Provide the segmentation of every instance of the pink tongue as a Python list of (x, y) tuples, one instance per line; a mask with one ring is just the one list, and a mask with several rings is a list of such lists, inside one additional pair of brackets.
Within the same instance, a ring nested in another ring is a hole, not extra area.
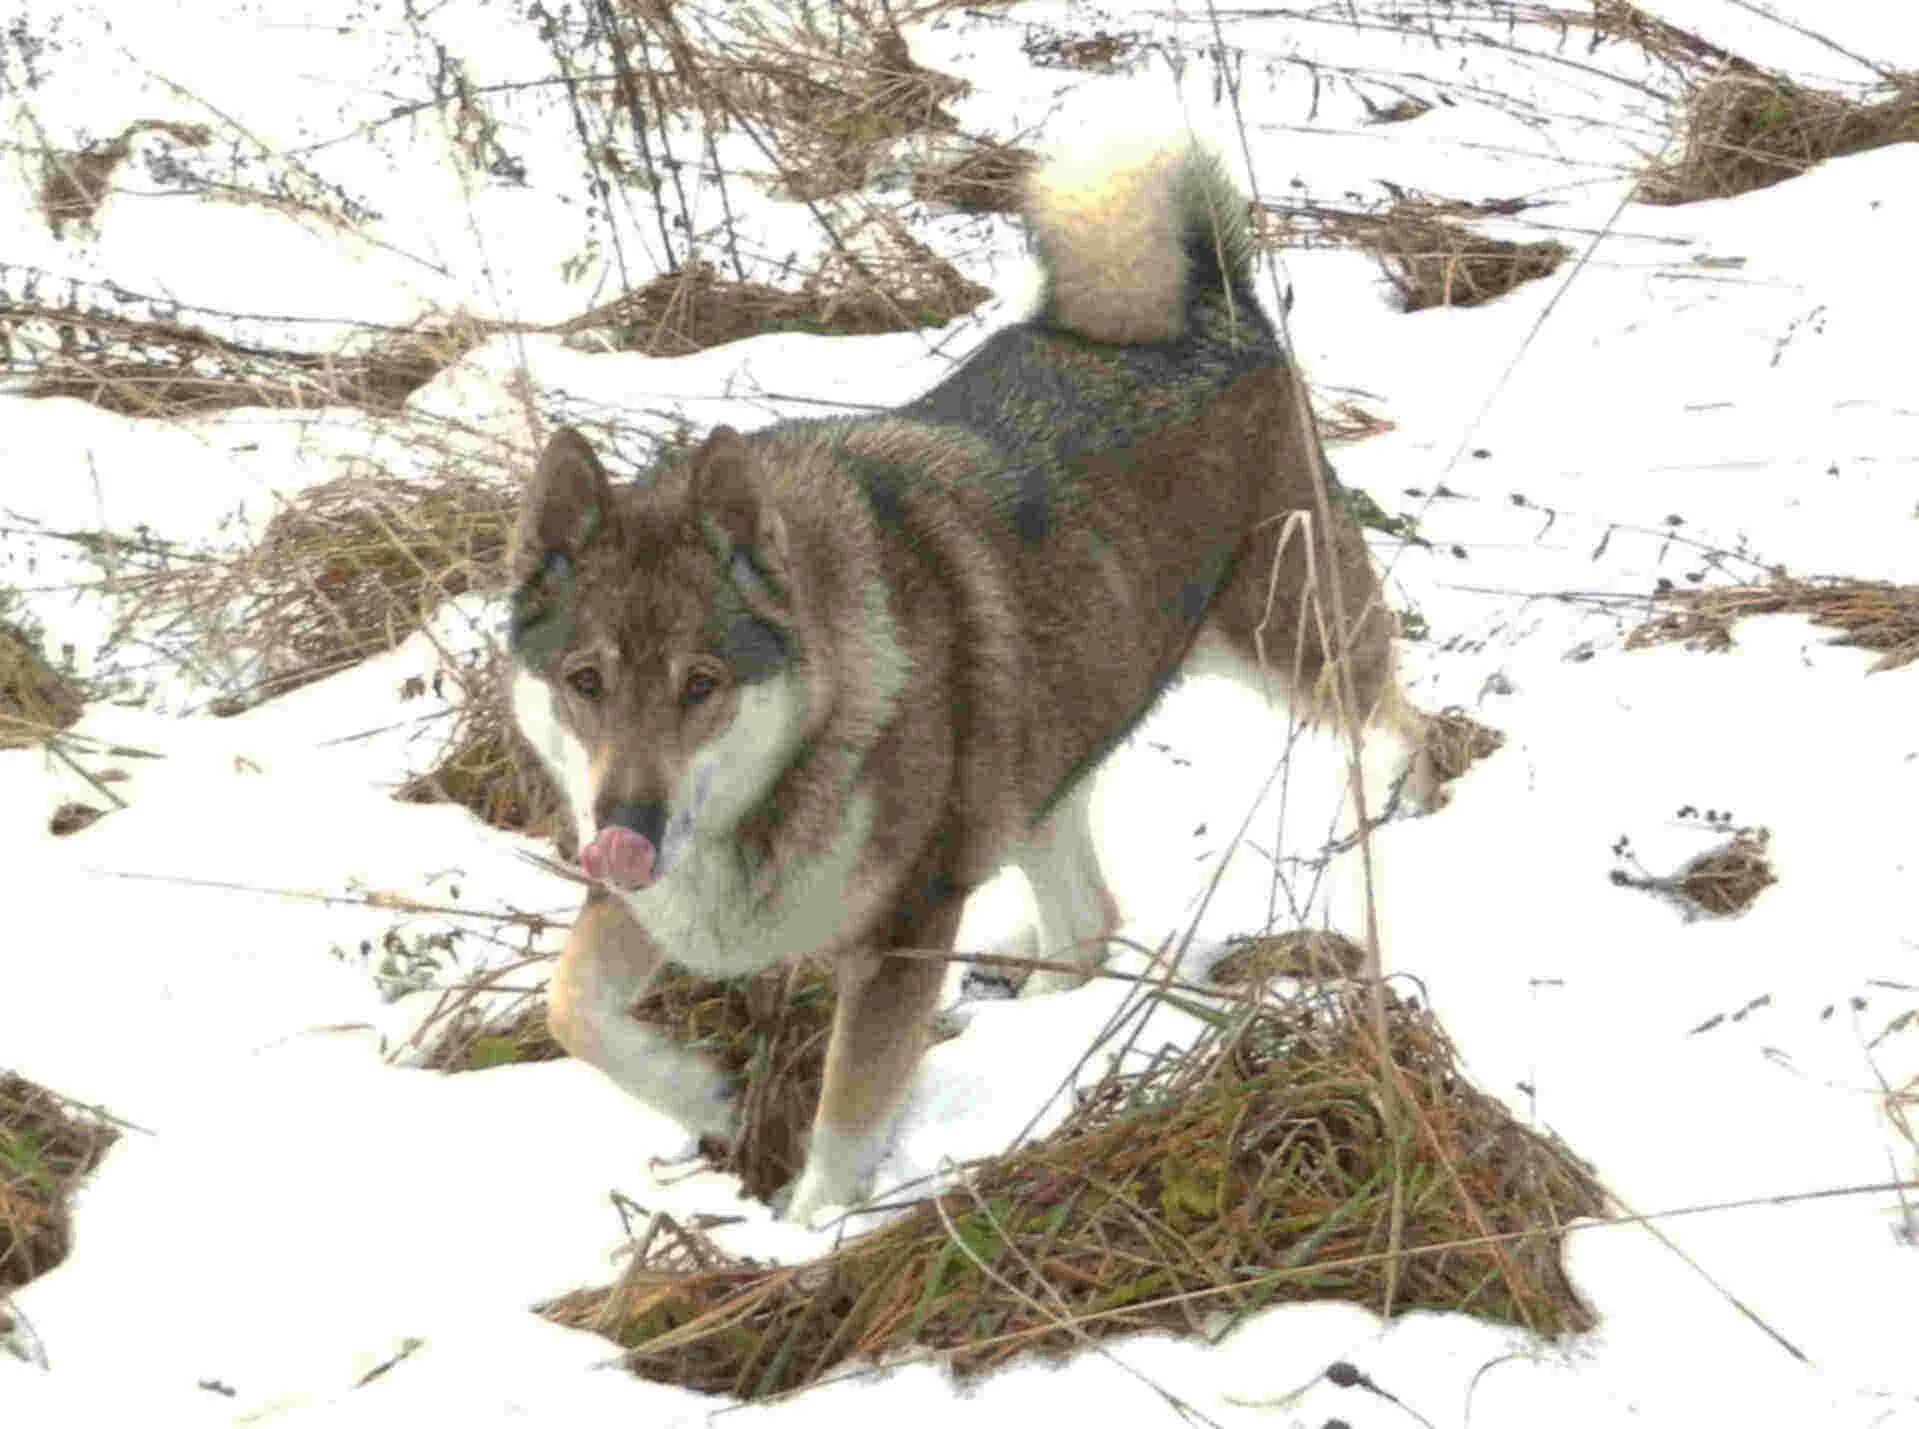
[(591, 878), (628, 890), (642, 888), (652, 881), (655, 858), (654, 846), (645, 837), (623, 827), (615, 825), (601, 829), (592, 841), (581, 850), (580, 862), (585, 873)]

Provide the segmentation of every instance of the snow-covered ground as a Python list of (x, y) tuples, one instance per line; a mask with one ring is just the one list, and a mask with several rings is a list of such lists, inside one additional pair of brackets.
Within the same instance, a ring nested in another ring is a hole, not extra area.
[[(1442, 6), (1419, 42), (1337, 6), (1218, 15), (1233, 83), (1222, 83), (1205, 10), (1024, 5), (909, 28), (915, 58), (976, 86), (951, 107), (965, 128), (1059, 144), (1187, 127), (1222, 144), (1262, 196), (1382, 197), (1388, 183), (1452, 197), (1547, 200), (1494, 232), (1560, 236), (1583, 261), (1483, 308), (1399, 314), (1369, 258), (1339, 249), (1286, 254), (1295, 344), (1315, 383), (1354, 391), (1394, 429), (1335, 453), (1342, 479), (1418, 520), (1429, 547), (1378, 546), (1429, 635), (1406, 650), (1415, 699), (1462, 707), (1508, 736), (1437, 815), (1381, 834), (1392, 965), (1422, 981), (1477, 1081), (1585, 1156), (1636, 1213), (1911, 1180), (1916, 1155), (1884, 1116), (1883, 1090), (1919, 1073), (1919, 1024), (1880, 1034), (1919, 1003), (1919, 927), (1906, 910), (1919, 844), (1902, 811), (1919, 797), (1919, 671), (1884, 672), (1797, 617), (1746, 621), (1730, 654), (1621, 649), (1637, 610), (1557, 594), (1644, 596), (1658, 580), (1757, 580), (1766, 568), (1919, 582), (1919, 290), (1919, 144), (1853, 156), (1756, 195), (1671, 209), (1626, 203), (1634, 170), (1669, 132), (1661, 71), (1627, 49)], [(1018, 1366), (963, 1392), (925, 1363), (744, 1409), (623, 1374), (608, 1343), (531, 1314), (535, 1302), (617, 1274), (618, 1193), (649, 1210), (740, 1214), (719, 1238), (742, 1254), (803, 1258), (831, 1238), (778, 1224), (716, 1173), (656, 1170), (687, 1138), (573, 1061), (446, 1077), (386, 1060), (435, 1003), (431, 988), (388, 1002), (362, 945), (461, 929), (445, 979), (521, 951), (488, 911), (570, 913), (568, 891), (459, 809), (395, 803), (388, 793), (427, 753), (396, 691), (438, 658), (422, 639), (231, 720), (202, 715), (193, 673), (154, 671), (145, 708), (95, 703), (75, 731), (86, 769), (124, 769), (123, 808), (73, 838), (49, 837), (48, 814), (93, 788), (42, 751), (0, 753), (0, 1065), (134, 1123), (77, 1197), (71, 1259), (15, 1295), (17, 1356), (0, 1354), (0, 1424), (700, 1423), (717, 1413), (789, 1427), (882, 1416), (934, 1426), (1000, 1413), (1147, 1424), (1179, 1417), (1141, 1375), (1219, 1425), (1919, 1425), (1919, 1225), (1889, 1190), (1578, 1230), (1567, 1256), (1602, 1326), (1560, 1346), (1467, 1318), (1310, 1304), (1266, 1312), (1217, 1349), (1150, 1338), (1058, 1367)], [(323, 348), (347, 327), (458, 313), (544, 323), (570, 316), (660, 269), (650, 202), (583, 215), (578, 134), (549, 77), (554, 58), (523, 7), (97, 1), (13, 4), (1, 43), (11, 130), (0, 216), (0, 301), (119, 291), (250, 339)], [(112, 610), (95, 564), (47, 533), (105, 529), (191, 543), (258, 533), (278, 496), (435, 441), (527, 442), (515, 374), (528, 371), (550, 413), (760, 426), (801, 402), (890, 403), (918, 392), (1031, 295), (1032, 275), (1010, 223), (928, 212), (918, 232), (1000, 299), (946, 330), (875, 338), (764, 337), (675, 360), (582, 353), (548, 336), (498, 336), (414, 395), (404, 416), (251, 410), (171, 424), (0, 392), (0, 582), (91, 672)], [(1272, 718), (1203, 680), (1176, 692), (1101, 777), (1103, 851), (1133, 936), (1150, 945), (1183, 924), (1279, 745)], [(1031, 1003), (974, 1003), (917, 1077), (883, 1184), (995, 1150), (1023, 1128), (1127, 991), (1106, 983)], [(212, 124), (231, 180), (346, 197), (354, 224), (192, 193), (135, 154), (91, 228), (56, 240), (35, 207), (41, 145), (71, 150), (153, 118)], [(1683, 805), (1770, 829), (1777, 881), (1742, 917), (1698, 921), (1609, 877), (1622, 835), (1646, 868), (1667, 873), (1720, 840)], [(1651, 9), (1759, 62), (1847, 86), (1872, 72), (1740, 0), (1660, 0)], [(1777, 8), (1880, 65), (1919, 69), (1919, 20), (1906, 5), (1779, 0)], [(1165, 47), (1116, 75), (1033, 67), (1020, 40), (1043, 26), (1154, 34)], [(500, 117), (498, 174), (455, 160), (454, 105), (418, 108), (451, 55)], [(750, 253), (807, 260), (822, 244), (806, 208), (730, 185)], [(1203, 947), (1265, 920), (1269, 865), (1242, 848), (1205, 917)], [(1451, 100), (1408, 124), (1367, 125), (1350, 70)], [(1016, 889), (995, 886), (969, 920), (968, 941), (989, 942), (1020, 914)], [(1311, 845), (1301, 794), (1331, 788), (1330, 755), (1306, 756), (1284, 846)], [(469, 907), (470, 919), (396, 914), (369, 893)], [(438, 622), (456, 643), (494, 617), (472, 597)], [(1320, 1377), (1347, 1359), (1399, 1403)], [(719, 221), (719, 194), (687, 167), (700, 227)], [(735, 134), (720, 162), (765, 167)]]

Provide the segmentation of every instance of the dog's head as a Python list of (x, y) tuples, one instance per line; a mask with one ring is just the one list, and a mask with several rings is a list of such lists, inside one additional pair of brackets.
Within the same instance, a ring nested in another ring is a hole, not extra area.
[(521, 729), (553, 770), (574, 812), (586, 873), (630, 894), (668, 876), (697, 838), (725, 838), (774, 782), (797, 746), (804, 700), (791, 598), (786, 526), (763, 492), (749, 442), (723, 426), (682, 466), (665, 471), (651, 486), (615, 493), (590, 446), (575, 430), (560, 430), (547, 445), (527, 493), (509, 557), (514, 583), (508, 640), (516, 663), (513, 707)]

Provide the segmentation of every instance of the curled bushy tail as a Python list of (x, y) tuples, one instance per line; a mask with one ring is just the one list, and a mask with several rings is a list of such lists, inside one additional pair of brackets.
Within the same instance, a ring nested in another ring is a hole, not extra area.
[(1047, 279), (1041, 321), (1105, 343), (1152, 343), (1175, 340), (1185, 332), (1189, 308), (1195, 297), (1248, 287), (1253, 244), (1246, 202), (1217, 154), (1191, 143), (1049, 161), (1028, 180), (1025, 210)]

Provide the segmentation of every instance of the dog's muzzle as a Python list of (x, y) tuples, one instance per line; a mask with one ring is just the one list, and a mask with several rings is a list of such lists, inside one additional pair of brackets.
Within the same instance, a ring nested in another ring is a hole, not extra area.
[(579, 851), (582, 869), (589, 877), (625, 891), (641, 889), (653, 882), (658, 872), (659, 851), (667, 820), (664, 803), (615, 805), (606, 811), (596, 836)]

